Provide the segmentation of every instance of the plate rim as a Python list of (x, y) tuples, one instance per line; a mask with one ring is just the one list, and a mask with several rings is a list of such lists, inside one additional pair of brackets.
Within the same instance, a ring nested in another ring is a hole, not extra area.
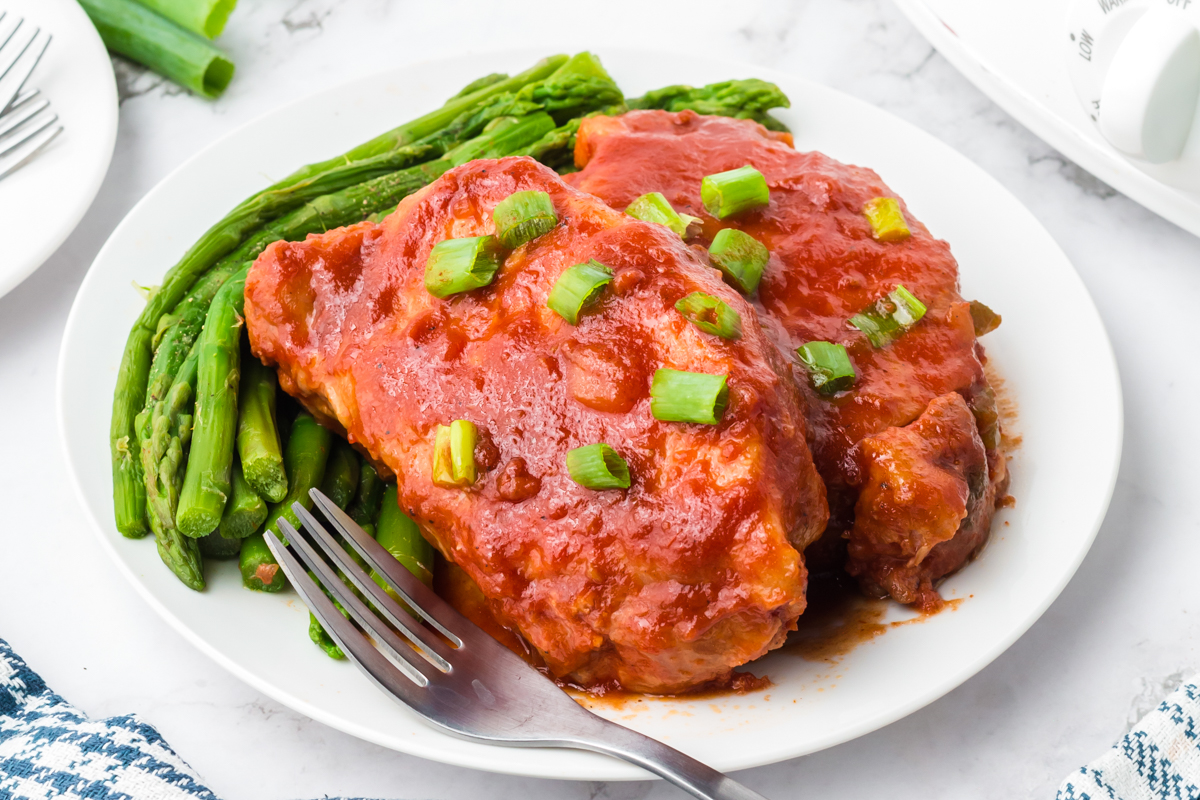
[[(496, 745), (488, 748), (495, 757), (485, 763), (454, 757), (460, 754), (427, 744), (424, 736), (405, 741), (403, 749), (348, 718), (329, 713), (247, 671), (206, 641), (162, 603), (119, 554), (114, 539), (104, 534), (106, 526), (92, 513), (66, 433), (65, 362), (73, 341), (80, 310), (80, 298), (96, 277), (95, 265), (102, 260), (113, 242), (158, 188), (213, 149), (267, 118), (323, 93), (404, 70), (417, 70), (469, 58), (528, 56), (535, 61), (546, 53), (532, 48), (495, 48), (413, 62), (351, 77), (270, 109), (230, 130), (185, 160), (152, 187), (122, 218), (93, 260), (72, 304), (60, 347), (56, 375), (55, 401), (60, 443), (75, 496), (86, 513), (94, 533), (123, 576), (171, 628), (237, 678), (280, 703), (316, 721), (380, 746), (442, 763), (503, 774), (554, 779), (599, 780), (646, 780), (655, 776), (623, 762), (612, 760), (609, 768), (565, 776), (550, 758), (546, 766), (535, 770), (501, 756), (512, 749)], [(1069, 274), (1104, 337), (1095, 346), (1110, 370), (1112, 411), (1112, 456), (1108, 479), (1088, 526), (1091, 532), (1070, 561), (1054, 586), (1030, 614), (949, 678), (898, 706), (866, 717), (815, 747), (788, 752), (786, 747), (763, 748), (728, 769), (735, 772), (809, 755), (848, 742), (906, 717), (946, 695), (986, 668), (1031, 628), (1062, 593), (1090, 551), (1111, 504), (1120, 469), (1124, 434), (1124, 401), (1118, 363), (1102, 317), (1080, 275), (1057, 242), (1024, 205), (990, 173), (922, 128), (856, 97), (807, 78), (735, 60), (671, 51), (599, 46), (591, 49), (601, 55), (697, 58), (765, 79), (804, 85), (811, 90), (836, 94), (844, 101), (887, 115), (894, 123), (935, 142), (975, 170), (1028, 214), (1069, 269)]]

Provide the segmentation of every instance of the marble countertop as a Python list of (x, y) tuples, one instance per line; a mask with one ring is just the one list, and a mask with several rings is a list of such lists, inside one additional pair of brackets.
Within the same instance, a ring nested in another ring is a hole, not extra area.
[[(979, 798), (1050, 797), (1064, 775), (1107, 748), (1176, 681), (1200, 667), (1200, 598), (1195, 589), (1200, 553), (1200, 522), (1188, 508), (1200, 429), (1193, 421), (1200, 374), (1186, 367), (1200, 293), (1200, 242), (1097, 181), (1021, 127), (954, 71), (887, 0), (754, 0), (678, 3), (612, 0), (602, 6), (528, 0), (492, 3), (467, 0), (242, 0), (220, 44), (232, 53), (240, 71), (224, 98), (207, 103), (124, 63), (117, 64), (122, 101), (116, 155), (97, 200), (74, 234), (36, 274), (0, 301), (0, 418), (8, 419), (0, 477), (7, 521), (0, 545), (0, 633), (59, 692), (93, 716), (141, 713), (226, 800), (322, 797), (627, 799), (680, 797), (663, 784), (555, 782), (489, 775), (393, 753), (310, 721), (254, 691), (202, 656), (159, 618), (128, 586), (101, 550), (70, 490), (54, 432), (54, 368), (65, 319), (79, 282), (107, 236), (137, 200), (175, 167), (213, 139), (279, 104), (386, 67), (468, 51), (530, 46), (554, 52), (604, 45), (706, 51), (802, 75), (876, 104), (932, 133), (984, 167), (1030, 208), (1067, 252), (1091, 292), (1110, 332), (1122, 375), (1126, 414), (1123, 464), (1109, 516), (1080, 572), (1039, 623), (999, 659), (950, 695), (885, 729), (821, 753), (739, 774), (741, 781), (770, 797), (866, 797)], [(80, 607), (57, 600), (59, 586), (87, 582), (96, 601)]]

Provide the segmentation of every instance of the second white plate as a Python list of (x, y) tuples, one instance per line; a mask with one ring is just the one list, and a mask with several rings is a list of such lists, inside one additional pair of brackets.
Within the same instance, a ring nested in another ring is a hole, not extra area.
[(4, 0), (3, 9), (12, 17), (25, 18), (25, 25), (42, 28), (54, 37), (25, 88), (37, 88), (47, 98), (65, 130), (29, 162), (0, 182), (0, 219), (7, 235), (0, 253), (0, 297), (7, 293), (39, 267), (72, 232), (94, 200), (107, 171), (115, 145), (118, 117), (118, 98), (111, 62), (98, 33), (76, 0)]
[[(755, 664), (775, 685), (744, 696), (602, 704), (596, 710), (728, 771), (779, 761), (838, 744), (888, 724), (942, 696), (984, 667), (1030, 627), (1058, 595), (1086, 553), (1107, 509), (1120, 456), (1122, 409), (1116, 368), (1100, 318), (1066, 257), (1032, 215), (987, 174), (932, 137), (876, 108), (807, 81), (749, 66), (695, 57), (603, 50), (600, 57), (629, 97), (658, 86), (756, 76), (780, 84), (794, 107), (778, 114), (796, 133), (796, 146), (875, 168), (933, 232), (949, 241), (960, 263), (965, 297), (982, 299), (1004, 315), (1004, 325), (986, 339), (987, 352), (1019, 404), (1017, 431), (1025, 439), (1012, 464), (1015, 507), (999, 513), (991, 542), (981, 557), (943, 585), (945, 596), (964, 599), (957, 609), (892, 631), (853, 651), (833, 667), (781, 651)], [(111, 394), (124, 341), (142, 302), (130, 285), (153, 285), (205, 228), (245, 197), (302, 164), (329, 156), (437, 106), (467, 82), (488, 72), (523, 70), (540, 54), (508, 52), (407, 67), (354, 82), (269, 113), (211, 146), (170, 175), (131, 211), (96, 258), (73, 307), (61, 351), (58, 396), (61, 431), (75, 486), (105, 547), (147, 601), (198, 648), (250, 684), (294, 709), (346, 732), (397, 750), (466, 767), (550, 778), (597, 779), (645, 778), (645, 774), (621, 762), (582, 752), (494, 747), (461, 740), (436, 731), (377, 691), (351, 664), (330, 661), (306, 638), (307, 612), (294, 594), (260, 595), (243, 590), (232, 564), (214, 565), (206, 593), (189, 591), (160, 563), (152, 541), (125, 541), (113, 526), (107, 437)]]

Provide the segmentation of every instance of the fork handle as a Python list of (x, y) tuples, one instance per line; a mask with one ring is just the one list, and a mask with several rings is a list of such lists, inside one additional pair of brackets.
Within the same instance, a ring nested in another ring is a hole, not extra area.
[(663, 743), (618, 724), (593, 715), (600, 726), (584, 736), (574, 737), (563, 742), (568, 746), (605, 754), (627, 761), (657, 775), (702, 800), (768, 800), (765, 797), (701, 762)]

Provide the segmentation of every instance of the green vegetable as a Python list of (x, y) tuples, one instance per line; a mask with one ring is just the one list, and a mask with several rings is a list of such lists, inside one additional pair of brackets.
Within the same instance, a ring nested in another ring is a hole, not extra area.
[(613, 270), (593, 259), (586, 263), (574, 265), (563, 272), (556, 281), (548, 296), (546, 305), (572, 325), (577, 325), (580, 313), (598, 300), (605, 286), (612, 282)]
[(223, 285), (211, 305), (199, 343), (199, 367), (195, 422), (187, 470), (176, 516), (176, 524), (181, 532), (195, 539), (217, 528), (231, 490), (231, 474), (237, 425), (237, 398), (239, 385), (240, 343), (244, 298), (245, 270)]
[[(215, 98), (225, 90), (234, 73), (234, 65), (223, 53), (203, 38), (183, 28), (134, 0), (79, 0), (101, 37), (107, 48), (146, 66), (183, 87), (206, 98)], [(165, 5), (183, 7), (181, 0), (160, 0)]]
[(849, 323), (864, 333), (875, 348), (885, 347), (918, 322), (926, 312), (926, 306), (902, 285), (897, 285), (896, 289), (870, 307), (850, 318)]
[(764, 175), (749, 164), (736, 169), (705, 176), (701, 183), (701, 200), (707, 211), (713, 216), (722, 220), (748, 211), (766, 206), (769, 202), (769, 190)]
[(139, 453), (142, 461), (145, 495), (148, 501), (146, 521), (154, 535), (160, 558), (184, 584), (196, 590), (205, 589), (201, 554), (195, 540), (181, 534), (175, 525), (175, 513), (183, 481), (182, 469), (192, 431), (192, 404), (197, 377), (199, 347), (194, 347), (181, 366), (176, 379), (164, 398), (156, 402), (153, 409), (144, 409), (134, 423), (140, 440)]
[(709, 250), (710, 259), (733, 285), (745, 294), (751, 294), (756, 290), (762, 275), (769, 261), (769, 252), (763, 244), (741, 230), (728, 228), (720, 231), (714, 238)]
[(789, 108), (790, 103), (786, 95), (774, 84), (756, 79), (748, 79), (714, 83), (699, 88), (683, 85), (670, 86), (649, 92), (641, 97), (627, 100), (629, 109), (660, 109), (676, 112), (688, 109), (694, 110), (700, 114), (751, 119), (773, 130), (786, 131), (787, 127), (766, 112), (773, 108)]
[(236, 5), (237, 0), (138, 0), (141, 4), (150, 8), (188, 30), (212, 39), (220, 35), (230, 14)]
[(325, 473), (333, 438), (331, 432), (318, 424), (311, 414), (302, 410), (294, 420), (284, 453), (285, 466), (289, 479), (289, 490), (283, 500), (269, 506), (266, 530), (272, 531), (286, 543), (286, 537), (277, 525), (280, 516), (299, 529), (302, 525), (290, 506), (297, 501), (304, 509), (311, 509), (314, 503), (308, 491), (321, 485)]
[(586, 488), (597, 490), (620, 488), (629, 488), (631, 480), (627, 462), (609, 445), (602, 442), (573, 449), (566, 455), (566, 463), (571, 479)]
[(863, 211), (869, 222), (875, 239), (884, 242), (896, 242), (909, 238), (911, 234), (898, 201), (894, 198), (880, 197), (868, 201), (865, 205)]
[(740, 315), (727, 304), (714, 296), (700, 292), (693, 292), (676, 302), (675, 307), (680, 314), (702, 331), (730, 340), (738, 340), (742, 334), (742, 324)]
[[(327, 655), (336, 660), (341, 660), (345, 659), (345, 654), (333, 639), (326, 631), (314, 614), (310, 612), (309, 633), (310, 639)], [(322, 590), (329, 596), (334, 605), (344, 616), (349, 616), (341, 605), (322, 585)]]
[(987, 334), (999, 327), (1002, 321), (1002, 317), (980, 301), (971, 300), (970, 305), (970, 312), (976, 337)]
[(447, 488), (468, 487), (476, 482), (477, 474), (474, 452), (477, 439), (477, 430), (474, 424), (465, 420), (455, 420), (448, 426), (438, 425), (436, 432), (432, 472), (432, 479), (435, 484)]
[(558, 218), (549, 194), (544, 191), (531, 190), (516, 192), (510, 195), (498, 204), (493, 211), (493, 218), (496, 229), (496, 236), (507, 249), (515, 249), (523, 244), (547, 233), (557, 225)]
[(728, 403), (727, 375), (715, 375), (662, 368), (655, 371), (651, 389), (651, 413), (657, 420), (711, 424), (718, 424), (723, 416)]
[(856, 373), (844, 345), (822, 341), (813, 341), (799, 347), (796, 352), (808, 371), (811, 383), (818, 392), (824, 395), (829, 395), (851, 388), (856, 378)]
[[(195, 541), (202, 556), (222, 560), (235, 558), (239, 557), (243, 540), (239, 538), (227, 538), (220, 533), (220, 529), (193, 541)], [(263, 509), (265, 517), (265, 504)]]
[(425, 287), (434, 297), (444, 298), (451, 295), (468, 291), (488, 285), (504, 261), (504, 250), (497, 238), (491, 235), (439, 241), (432, 249), (427, 259), (424, 278)]
[(359, 483), (354, 501), (346, 511), (353, 520), (374, 536), (374, 522), (378, 514), (384, 489), (384, 485), (377, 472), (371, 464), (364, 461), (361, 465)]
[[(376, 541), (410, 572), (428, 586), (432, 586), (434, 559), (433, 548), (422, 536), (416, 523), (403, 512), (398, 503), (396, 484), (391, 482), (384, 492), (381, 509), (376, 525)], [(377, 584), (396, 600), (402, 602), (398, 596), (377, 573), (373, 572), (371, 576)]]
[[(243, 475), (242, 464), (235, 458), (231, 474), (231, 483), (232, 493), (226, 505), (216, 533), (226, 539), (239, 541), (248, 537), (258, 530), (266, 520), (268, 511), (266, 502), (258, 495)], [(211, 534), (204, 538), (211, 538)]]
[(682, 238), (686, 238), (687, 232), (690, 226), (700, 222), (699, 218), (688, 215), (682, 215), (676, 212), (661, 192), (652, 192), (639, 197), (624, 210), (626, 214), (642, 221), (656, 223), (665, 226)]
[(360, 470), (359, 457), (352, 447), (345, 440), (336, 439), (327, 462), (325, 473), (320, 486), (321, 491), (340, 508), (345, 510), (353, 499), (358, 486)]
[(242, 578), (243, 586), (251, 590), (276, 593), (286, 587), (287, 583), (286, 577), (268, 547), (262, 533), (257, 533), (241, 541), (239, 557), (239, 568)]
[(282, 500), (287, 491), (287, 477), (284, 469), (281, 443), (276, 420), (276, 374), (251, 354), (248, 347), (244, 347), (238, 401), (237, 447), (245, 479), (254, 490), (272, 503)]

